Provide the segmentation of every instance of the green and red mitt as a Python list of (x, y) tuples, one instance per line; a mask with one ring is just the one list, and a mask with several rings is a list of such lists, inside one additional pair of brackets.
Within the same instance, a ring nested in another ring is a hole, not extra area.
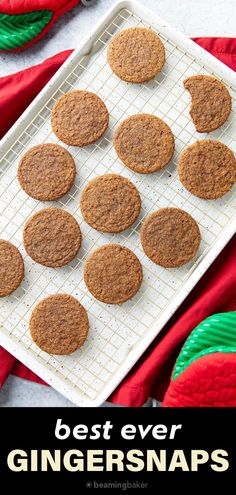
[(0, 0), (0, 51), (15, 51), (26, 48), (39, 39), (46, 33), (58, 18), (60, 16), (72, 8), (81, 1), (86, 5), (90, 2), (83, 0)]
[(210, 316), (197, 326), (192, 332), (184, 345), (176, 362), (170, 385), (165, 395), (163, 403), (164, 407), (236, 407), (236, 312), (229, 312), (227, 313), (221, 313)]

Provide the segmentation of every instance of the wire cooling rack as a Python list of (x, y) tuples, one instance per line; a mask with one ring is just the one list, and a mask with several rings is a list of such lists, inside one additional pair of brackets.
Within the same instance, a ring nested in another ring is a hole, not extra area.
[[(204, 270), (200, 271), (201, 263), (217, 245), (218, 253), (224, 246), (224, 236), (235, 215), (235, 195), (232, 191), (217, 201), (205, 201), (195, 197), (182, 187), (177, 174), (177, 160), (182, 148), (207, 135), (197, 134), (189, 116), (190, 96), (183, 88), (183, 80), (192, 74), (213, 74), (212, 65), (204, 64), (172, 40), (170, 29), (167, 34), (160, 21), (151, 26), (160, 36), (165, 46), (166, 54), (166, 65), (156, 79), (141, 85), (125, 83), (114, 76), (106, 61), (107, 45), (118, 31), (127, 27), (140, 26), (150, 27), (149, 23), (127, 8), (116, 11), (110, 23), (95, 38), (89, 53), (82, 57), (77, 54), (62, 73), (63, 81), (49, 98), (47, 92), (36, 114), (27, 117), (23, 132), (16, 128), (14, 142), (1, 160), (0, 199), (0, 225), (1, 237), (14, 243), (24, 256), (26, 271), (24, 281), (15, 293), (1, 301), (1, 321), (0, 342), (59, 390), (78, 404), (97, 405), (108, 396), (162, 326), (178, 305), (176, 297), (185, 288), (185, 297)], [(20, 157), (32, 146), (45, 142), (61, 143), (52, 132), (50, 120), (51, 110), (58, 98), (66, 92), (77, 88), (87, 89), (96, 93), (105, 101), (110, 115), (109, 129), (99, 141), (82, 149), (61, 144), (71, 152), (76, 161), (77, 171), (76, 181), (70, 192), (56, 203), (43, 203), (28, 197), (20, 187), (16, 175)], [(90, 325), (89, 337), (82, 348), (70, 356), (53, 356), (43, 352), (32, 342), (29, 332), (29, 318), (36, 303), (49, 294), (66, 292), (78, 298), (88, 312)], [(146, 215), (161, 207), (171, 206), (182, 208), (192, 215), (199, 224), (202, 240), (199, 252), (195, 259), (181, 268), (168, 270), (155, 265), (143, 253), (139, 239), (140, 226)], [(90, 179), (109, 172), (118, 173), (130, 179), (140, 191), (142, 200), (142, 210), (139, 218), (132, 228), (119, 235), (101, 234), (92, 229), (84, 222), (79, 209), (80, 193)], [(176, 146), (174, 157), (170, 164), (158, 173), (147, 175), (136, 174), (124, 166), (118, 158), (112, 146), (112, 136), (117, 124), (130, 115), (143, 112), (154, 114), (163, 119), (171, 128), (175, 136)], [(106, 305), (95, 300), (87, 290), (83, 280), (83, 262), (93, 250), (108, 242), (115, 242), (129, 247), (137, 255), (143, 266), (144, 278), (141, 289), (133, 299), (121, 305)], [(24, 223), (32, 214), (49, 205), (63, 208), (75, 216), (80, 224), (83, 236), (82, 247), (77, 257), (67, 266), (57, 269), (46, 268), (34, 262), (27, 255), (22, 244), (22, 232)], [(210, 139), (219, 139), (236, 153), (236, 133), (235, 102), (233, 110), (226, 124), (210, 135)], [(234, 97), (235, 89), (230, 85), (230, 94)]]

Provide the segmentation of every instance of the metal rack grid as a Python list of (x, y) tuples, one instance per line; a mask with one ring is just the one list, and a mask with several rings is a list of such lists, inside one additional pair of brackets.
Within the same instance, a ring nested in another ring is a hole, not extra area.
[[(24, 347), (43, 364), (79, 390), (81, 394), (92, 400), (97, 397), (128, 356), (130, 350), (136, 346), (161, 314), (172, 302), (177, 293), (207, 253), (222, 235), (235, 213), (236, 202), (232, 192), (221, 199), (207, 202), (191, 195), (179, 182), (176, 169), (179, 153), (187, 145), (199, 138), (189, 117), (189, 95), (184, 89), (182, 82), (186, 77), (198, 73), (213, 73), (158, 32), (165, 46), (167, 61), (161, 74), (154, 80), (141, 85), (132, 85), (119, 80), (111, 71), (106, 60), (107, 44), (119, 30), (133, 26), (149, 26), (130, 11), (122, 9), (94, 44), (91, 52), (84, 56), (6, 154), (1, 163), (0, 169), (1, 175), (0, 222), (1, 236), (11, 241), (20, 248), (25, 260), (26, 276), (20, 288), (1, 304), (1, 323), (13, 340)], [(49, 269), (35, 263), (26, 255), (22, 242), (22, 227), (26, 220), (37, 211), (49, 204), (36, 201), (26, 195), (17, 182), (16, 172), (20, 156), (30, 147), (43, 142), (61, 143), (51, 131), (50, 116), (52, 107), (61, 95), (75, 88), (86, 89), (97, 93), (106, 103), (110, 116), (109, 130), (98, 142), (83, 149), (62, 145), (70, 151), (76, 160), (77, 176), (75, 184), (69, 193), (58, 201), (49, 205), (65, 208), (79, 220), (83, 236), (83, 244), (78, 256), (68, 266), (58, 269)], [(198, 221), (202, 236), (200, 251), (193, 261), (178, 269), (167, 270), (154, 264), (144, 255), (139, 242), (139, 229), (142, 221), (150, 211), (170, 205), (185, 209)], [(28, 323), (32, 309), (39, 300), (48, 295), (56, 292), (66, 292), (77, 297), (88, 311), (90, 323), (89, 337), (83, 347), (71, 356), (51, 356), (40, 350), (32, 341), (29, 334)], [(132, 228), (118, 235), (101, 234), (92, 229), (83, 221), (79, 208), (79, 195), (86, 183), (94, 177), (107, 172), (119, 173), (130, 179), (140, 191), (142, 200), (142, 209), (139, 219)], [(117, 124), (130, 115), (141, 112), (152, 113), (162, 118), (171, 128), (176, 138), (176, 149), (172, 162), (158, 173), (142, 176), (131, 171), (120, 162), (112, 146), (113, 131)], [(144, 281), (138, 294), (131, 300), (120, 306), (105, 305), (95, 300), (88, 292), (83, 281), (83, 262), (94, 249), (107, 242), (118, 242), (132, 249), (141, 261), (144, 271)], [(211, 139), (219, 139), (236, 152), (236, 122), (234, 105), (230, 118), (224, 126), (211, 134)], [(232, 95), (235, 89), (229, 88)]]

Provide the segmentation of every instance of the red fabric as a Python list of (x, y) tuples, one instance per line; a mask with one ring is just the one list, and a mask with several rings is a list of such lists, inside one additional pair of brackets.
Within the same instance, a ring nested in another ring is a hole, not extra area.
[[(141, 406), (150, 395), (161, 401), (168, 386), (173, 366), (179, 351), (185, 340), (194, 327), (203, 319), (213, 313), (227, 311), (236, 310), (236, 295), (235, 291), (236, 277), (236, 239), (232, 239), (172, 318), (129, 374), (118, 387), (110, 398), (112, 402), (129, 406)], [(2, 135), (6, 132), (52, 76), (68, 56), (71, 51), (66, 51), (51, 58), (39, 65), (17, 74), (5, 77), (0, 79), (0, 128)], [(197, 38), (195, 41), (223, 61), (229, 66), (236, 71), (236, 39)], [(43, 383), (41, 379), (21, 364), (6, 351), (0, 350), (0, 385), (2, 385), (10, 372), (22, 377)]]
[(223, 353), (219, 352), (217, 353), (203, 356), (199, 358), (190, 365), (172, 382), (167, 391), (163, 403), (163, 407), (236, 407), (236, 353)]
[(24, 13), (27, 12), (31, 12), (35, 10), (46, 10), (55, 11), (60, 10), (66, 7), (72, 0), (13, 0), (15, 1), (9, 0), (1, 0), (0, 9), (2, 13), (11, 14), (11, 15)]
[(12, 51), (20, 51), (27, 48), (40, 39), (46, 34), (59, 17), (77, 5), (81, 0), (14, 0), (14, 2), (11, 0), (2, 0), (0, 7), (0, 12), (2, 13), (14, 15), (15, 14), (20, 14), (34, 11), (39, 10), (48, 10), (53, 12), (53, 15), (50, 21), (41, 32), (33, 39), (21, 47), (16, 48), (12, 50), (0, 50), (5, 52)]

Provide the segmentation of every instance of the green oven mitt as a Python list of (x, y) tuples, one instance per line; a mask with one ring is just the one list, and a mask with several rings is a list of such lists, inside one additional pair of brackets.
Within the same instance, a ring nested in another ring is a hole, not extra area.
[[(80, 2), (80, 0), (16, 0), (2, 0), (0, 3), (0, 51), (14, 51), (26, 48), (39, 39), (46, 33), (58, 18), (60, 16), (72, 8)], [(94, 0), (81, 0), (84, 5), (87, 5)]]

